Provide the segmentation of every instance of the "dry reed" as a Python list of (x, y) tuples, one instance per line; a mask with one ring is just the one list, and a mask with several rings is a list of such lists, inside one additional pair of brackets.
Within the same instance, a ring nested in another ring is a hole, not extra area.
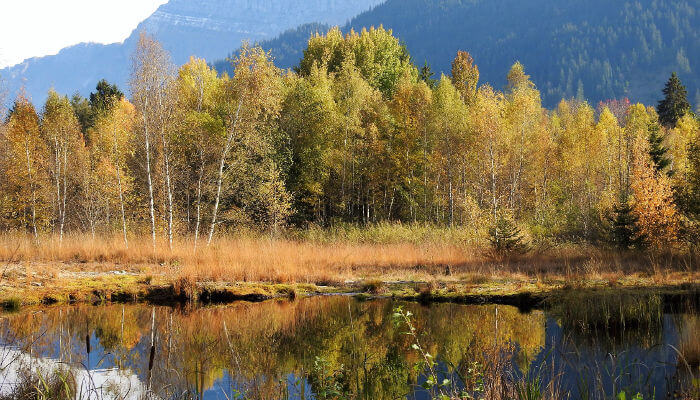
[[(573, 282), (586, 278), (614, 282), (631, 274), (650, 276), (666, 275), (675, 271), (697, 276), (697, 260), (670, 255), (662, 261), (658, 255), (652, 261), (644, 254), (621, 255), (587, 246), (559, 246), (516, 259), (494, 262), (475, 244), (461, 244), (453, 240), (427, 240), (422, 243), (408, 240), (379, 242), (357, 241), (340, 238), (330, 241), (285, 238), (260, 235), (218, 237), (209, 247), (202, 241), (195, 252), (192, 238), (181, 237), (175, 240), (171, 249), (165, 241), (158, 242), (155, 251), (149, 237), (131, 237), (128, 248), (120, 237), (92, 237), (88, 235), (67, 235), (61, 241), (55, 236), (41, 237), (37, 243), (32, 236), (14, 234), (0, 235), (0, 261), (8, 265), (30, 265), (41, 274), (54, 276), (65, 270), (98, 272), (128, 269), (200, 281), (299, 283), (342, 283), (348, 280), (375, 278), (402, 281), (428, 281), (436, 278), (477, 282), (486, 279), (513, 278), (545, 281), (553, 278)], [(663, 262), (664, 267), (660, 272), (658, 265)]]

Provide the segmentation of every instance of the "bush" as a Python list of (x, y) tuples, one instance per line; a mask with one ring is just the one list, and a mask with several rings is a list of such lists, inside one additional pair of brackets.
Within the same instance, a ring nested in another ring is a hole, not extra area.
[(22, 304), (22, 300), (16, 297), (11, 297), (2, 301), (2, 306), (6, 311), (15, 312), (20, 310)]

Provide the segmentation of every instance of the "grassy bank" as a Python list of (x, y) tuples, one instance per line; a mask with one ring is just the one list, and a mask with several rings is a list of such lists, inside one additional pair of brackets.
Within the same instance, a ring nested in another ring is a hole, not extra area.
[(261, 298), (323, 292), (367, 292), (373, 294), (412, 296), (428, 291), (448, 295), (479, 295), (492, 296), (513, 295), (579, 288), (676, 286), (697, 284), (700, 280), (697, 255), (669, 252), (665, 254), (637, 253), (622, 254), (585, 245), (554, 245), (537, 247), (527, 255), (497, 259), (489, 255), (488, 246), (464, 230), (391, 226), (364, 230), (350, 228), (293, 232), (275, 237), (255, 233), (218, 238), (209, 247), (201, 240), (196, 250), (192, 238), (178, 238), (171, 247), (161, 241), (154, 250), (148, 237), (130, 237), (128, 248), (120, 237), (67, 236), (61, 240), (54, 236), (40, 237), (38, 242), (32, 237), (8, 234), (0, 237), (0, 301), (8, 304), (19, 301), (23, 304), (45, 302), (174, 298), (187, 299), (219, 295), (225, 298)]

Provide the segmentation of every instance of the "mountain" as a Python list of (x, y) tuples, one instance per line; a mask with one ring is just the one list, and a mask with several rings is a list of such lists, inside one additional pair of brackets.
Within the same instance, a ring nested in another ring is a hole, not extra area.
[(145, 31), (155, 36), (171, 54), (176, 64), (183, 64), (192, 55), (212, 60), (220, 59), (233, 49), (239, 47), (244, 40), (255, 42), (273, 38), (288, 30), (307, 23), (319, 23), (331, 25), (342, 25), (361, 12), (381, 4), (382, 0), (171, 0), (142, 22), (123, 43), (106, 45), (85, 43), (63, 49), (56, 55), (29, 59), (17, 65), (0, 70), (0, 76), (8, 85), (11, 96), (16, 94), (22, 84), (35, 103), (40, 104), (45, 100), (47, 91), (53, 86), (59, 93), (70, 94), (77, 91), (86, 96), (93, 89), (99, 79), (105, 78), (123, 89), (127, 89), (130, 62), (129, 57), (135, 47), (140, 32)]
[[(429, 62), (434, 72), (449, 73), (451, 61), (458, 50), (466, 50), (472, 54), (481, 71), (481, 81), (502, 89), (508, 69), (516, 61), (521, 61), (541, 91), (545, 104), (551, 107), (562, 98), (584, 97), (593, 103), (606, 99), (626, 97), (652, 105), (660, 98), (663, 85), (673, 71), (677, 72), (688, 90), (690, 100), (700, 105), (700, 17), (697, 0), (390, 0), (357, 16), (344, 26), (344, 31), (382, 25), (403, 41), (419, 67)], [(306, 26), (285, 33), (276, 39), (261, 44), (271, 50), (279, 66), (287, 68), (297, 65), (304, 47), (299, 39), (315, 29), (323, 33), (324, 27)]]

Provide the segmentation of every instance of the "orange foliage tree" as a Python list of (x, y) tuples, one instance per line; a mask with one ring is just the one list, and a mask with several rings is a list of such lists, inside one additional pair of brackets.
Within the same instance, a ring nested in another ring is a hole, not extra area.
[(634, 144), (634, 156), (631, 181), (631, 187), (634, 198), (634, 211), (638, 218), (638, 224), (640, 236), (644, 237), (649, 246), (656, 249), (666, 248), (679, 240), (680, 218), (673, 197), (673, 193), (670, 180), (666, 174), (656, 171), (648, 151), (649, 143), (642, 138), (637, 138)]

